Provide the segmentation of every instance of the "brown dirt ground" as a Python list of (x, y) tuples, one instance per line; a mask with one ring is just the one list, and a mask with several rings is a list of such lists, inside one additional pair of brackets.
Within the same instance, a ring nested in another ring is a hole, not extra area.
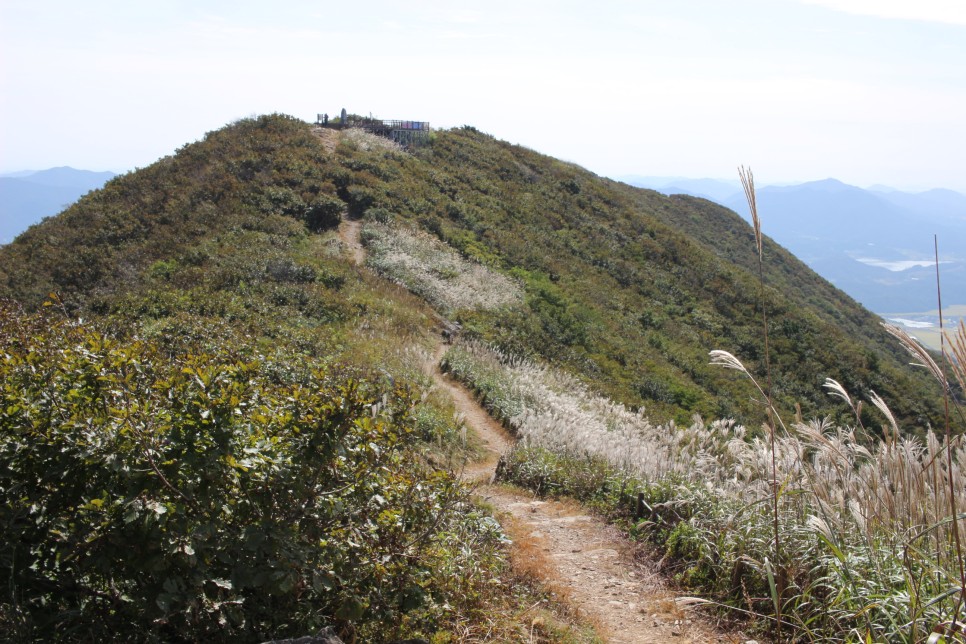
[(360, 240), (362, 224), (361, 221), (344, 219), (340, 223), (338, 231), (339, 237), (343, 244), (349, 252), (353, 262), (359, 266), (363, 266), (365, 261), (365, 254)]

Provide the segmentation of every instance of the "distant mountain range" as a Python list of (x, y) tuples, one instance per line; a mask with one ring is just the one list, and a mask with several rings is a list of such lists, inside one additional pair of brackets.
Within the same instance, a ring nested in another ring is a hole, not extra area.
[(95, 172), (67, 167), (59, 167), (41, 171), (23, 171), (0, 175), (0, 244), (6, 244), (27, 228), (46, 217), (57, 214), (89, 191), (99, 188), (116, 175), (111, 172)]
[[(881, 185), (866, 190), (833, 179), (795, 185), (758, 187), (757, 202), (764, 232), (799, 257), (814, 270), (870, 309), (882, 314), (921, 312), (936, 309), (934, 235), (938, 235), (940, 267), (944, 304), (966, 304), (966, 195), (951, 190), (939, 189), (916, 193), (901, 192)], [(653, 189), (665, 194), (684, 194), (705, 198), (730, 208), (749, 221), (750, 217), (744, 194), (738, 182), (674, 177), (635, 177), (623, 178), (632, 185)]]

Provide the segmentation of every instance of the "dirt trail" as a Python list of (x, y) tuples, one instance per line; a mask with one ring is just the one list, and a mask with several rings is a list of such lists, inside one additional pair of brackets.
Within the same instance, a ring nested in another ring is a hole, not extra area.
[(353, 220), (343, 219), (340, 223), (338, 230), (339, 238), (349, 251), (353, 262), (359, 266), (364, 266), (365, 258), (364, 250), (361, 243), (361, 233), (362, 223), (358, 220)]
[[(477, 484), (476, 494), (497, 509), (498, 516), (515, 542), (526, 542), (530, 569), (541, 573), (543, 582), (582, 616), (588, 618), (605, 640), (613, 644), (644, 644), (670, 642), (693, 643), (735, 643), (748, 641), (740, 634), (720, 631), (704, 616), (692, 614), (680, 605), (659, 574), (635, 557), (635, 547), (613, 527), (587, 514), (578, 504), (536, 500), (531, 496), (492, 483), (498, 459), (515, 440), (480, 405), (467, 389), (441, 372), (438, 366), (447, 346), (440, 342), (424, 366), (437, 386), (451, 397), (458, 412), (463, 415), (466, 426), (477, 434), (485, 446), (486, 456), (478, 462), (467, 465), (461, 475), (464, 480)], [(338, 233), (357, 264), (363, 265), (365, 255), (359, 237), (361, 226), (358, 221), (342, 221)]]
[(319, 127), (312, 128), (313, 135), (320, 139), (325, 150), (330, 153), (334, 152), (340, 139), (340, 131), (338, 130)]
[(496, 508), (504, 521), (509, 516), (516, 532), (522, 532), (532, 554), (542, 561), (531, 563), (532, 568), (545, 571), (545, 582), (581, 614), (596, 624), (602, 637), (614, 644), (739, 642), (747, 641), (739, 634), (719, 632), (704, 616), (692, 615), (679, 605), (659, 574), (649, 569), (636, 558), (634, 546), (613, 527), (587, 513), (577, 504), (537, 500), (530, 496), (492, 484), (496, 462), (512, 440), (461, 384), (454, 382), (438, 371), (438, 363), (446, 347), (440, 347), (434, 357), (433, 374), (438, 387), (451, 394), (458, 411), (464, 415), (466, 425), (478, 434), (487, 446), (487, 457), (466, 469), (463, 474), (465, 479), (482, 483), (476, 493)]

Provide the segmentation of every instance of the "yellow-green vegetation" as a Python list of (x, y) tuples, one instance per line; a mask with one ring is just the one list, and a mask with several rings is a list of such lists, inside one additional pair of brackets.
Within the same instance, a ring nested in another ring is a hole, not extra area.
[[(469, 501), (446, 467), (460, 452), (460, 429), (447, 405), (431, 394), (418, 357), (441, 313), (461, 324), (465, 336), (514, 357), (462, 372), (506, 422), (541, 424), (534, 438), (578, 424), (593, 441), (545, 443), (534, 439), (507, 463), (511, 477), (544, 491), (566, 491), (626, 514), (628, 492), (643, 489), (651, 512), (635, 530), (666, 545), (684, 580), (758, 611), (774, 587), (810, 632), (866, 634), (849, 620), (865, 615), (873, 637), (904, 600), (901, 633), (946, 614), (950, 569), (936, 485), (942, 444), (927, 429), (943, 419), (936, 382), (909, 370), (901, 346), (863, 310), (766, 239), (763, 290), (747, 251), (754, 234), (736, 215), (709, 203), (637, 190), (467, 128), (435, 133), (430, 144), (411, 154), (367, 133), (347, 133), (332, 152), (305, 122), (275, 115), (239, 121), (150, 166), (116, 179), (0, 249), (0, 392), (0, 576), (0, 628), (24, 639), (89, 640), (121, 632), (130, 639), (253, 641), (306, 633), (326, 623), (363, 642), (418, 635), (442, 641), (512, 637), (532, 597), (508, 588), (502, 531)], [(805, 418), (830, 417), (781, 439), (783, 558), (776, 559), (767, 548), (772, 517), (762, 501), (777, 485), (766, 469), (758, 388), (707, 362), (711, 347), (742, 355), (752, 373), (763, 373), (760, 305), (768, 310), (774, 407), (787, 418), (798, 403)], [(373, 267), (399, 284), (350, 263), (334, 232), (345, 217), (365, 220)], [(899, 432), (871, 407), (844, 407), (821, 390), (829, 377), (849, 392), (875, 391), (891, 406)], [(857, 500), (859, 494), (882, 497), (886, 490), (908, 508), (918, 503), (929, 512), (903, 519)], [(649, 436), (672, 459), (664, 471), (647, 469), (660, 458), (607, 459), (611, 437), (621, 436), (622, 454), (647, 454)], [(908, 480), (883, 477), (884, 463), (902, 445)], [(835, 470), (828, 501), (815, 490), (813, 471)], [(447, 358), (454, 373), (477, 358), (457, 351)], [(569, 404), (584, 414), (576, 421), (562, 418)], [(908, 484), (921, 487), (924, 497), (903, 497)], [(895, 590), (897, 578), (909, 579), (906, 596)], [(893, 539), (897, 529), (926, 531)]]
[[(426, 423), (418, 423), (413, 394), (315, 361), (302, 362), (299, 374), (284, 374), (284, 356), (264, 357), (237, 343), (211, 338), (174, 349), (156, 340), (111, 337), (98, 325), (60, 321), (49, 316), (25, 316), (5, 306), (0, 334), (5, 351), (0, 363), (2, 443), (0, 481), (5, 499), (0, 517), (5, 537), (0, 553), (10, 592), (3, 620), (8, 631), (31, 637), (54, 633), (86, 639), (125, 632), (126, 638), (201, 639), (303, 633), (333, 623), (372, 638), (372, 627), (420, 629), (444, 616), (443, 606), (473, 594), (490, 578), (501, 535), (493, 521), (474, 509), (452, 476), (412, 457)], [(461, 551), (468, 540), (483, 550), (471, 559)], [(448, 590), (440, 584), (440, 569), (447, 569)]]
[(435, 314), (422, 300), (347, 261), (333, 230), (358, 194), (346, 179), (353, 157), (328, 154), (303, 123), (280, 115), (240, 121), (147, 168), (119, 178), (62, 214), (34, 227), (2, 251), (0, 318), (0, 609), (0, 632), (16, 641), (256, 641), (309, 634), (329, 624), (349, 640), (377, 642), (418, 635), (440, 642), (515, 637), (529, 628), (538, 591), (516, 588), (506, 560), (506, 538), (493, 518), (473, 504), (447, 465), (460, 457), (462, 429), (420, 368)]

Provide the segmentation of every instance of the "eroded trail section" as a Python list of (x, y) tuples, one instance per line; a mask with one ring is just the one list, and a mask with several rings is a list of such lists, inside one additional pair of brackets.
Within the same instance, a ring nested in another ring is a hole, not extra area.
[(338, 231), (339, 237), (342, 242), (349, 252), (353, 263), (362, 267), (365, 262), (365, 253), (361, 241), (361, 235), (362, 223), (358, 220), (343, 219), (340, 223)]
[(446, 351), (446, 345), (440, 343), (425, 366), (426, 372), (434, 378), (435, 385), (451, 398), (457, 410), (464, 418), (465, 425), (480, 438), (484, 445), (485, 455), (481, 460), (466, 464), (461, 473), (461, 478), (470, 482), (488, 484), (492, 482), (498, 460), (514, 440), (495, 419), (481, 407), (467, 388), (443, 374), (439, 368), (442, 358)]
[[(441, 341), (425, 363), (425, 369), (439, 388), (450, 396), (468, 428), (476, 433), (485, 445), (485, 458), (465, 466), (461, 474), (463, 479), (477, 484), (477, 494), (497, 509), (498, 517), (527, 560), (527, 566), (540, 580), (580, 614), (596, 625), (598, 632), (610, 643), (619, 644), (744, 642), (745, 638), (737, 634), (720, 632), (703, 616), (691, 615), (682, 608), (659, 574), (643, 565), (635, 555), (634, 546), (615, 529), (599, 519), (586, 514), (578, 504), (536, 500), (532, 497), (492, 483), (499, 458), (515, 440), (479, 404), (467, 388), (443, 374), (438, 367), (447, 347)], [(363, 265), (365, 258), (360, 239), (361, 222), (344, 220), (339, 228), (339, 235), (356, 264)]]

